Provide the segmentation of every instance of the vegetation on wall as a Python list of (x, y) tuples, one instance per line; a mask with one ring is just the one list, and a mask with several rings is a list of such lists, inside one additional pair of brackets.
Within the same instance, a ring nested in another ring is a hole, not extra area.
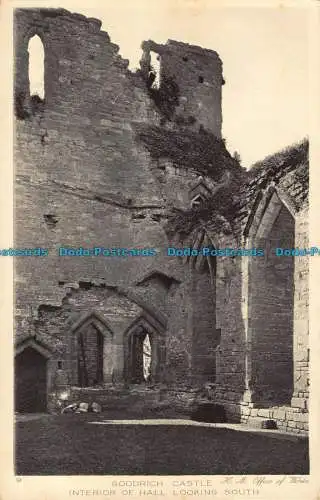
[(244, 171), (236, 160), (231, 156), (227, 150), (223, 139), (216, 138), (212, 133), (205, 130), (200, 131), (176, 129), (172, 130), (163, 127), (140, 125), (137, 131), (139, 139), (145, 146), (153, 159), (166, 158), (172, 161), (176, 165), (183, 168), (195, 169), (200, 173), (210, 177), (214, 180), (220, 180), (221, 176), (228, 170), (239, 173)]
[(43, 98), (42, 100), (37, 94), (33, 95), (28, 99), (24, 92), (19, 92), (21, 93), (16, 94), (14, 102), (15, 108), (15, 116), (20, 120), (24, 120), (38, 113), (40, 113), (44, 110), (44, 106), (45, 102)]
[[(239, 220), (239, 214), (243, 211), (252, 192), (261, 189), (271, 181), (275, 181), (292, 169), (300, 182), (308, 182), (308, 169), (304, 168), (308, 161), (308, 141), (305, 140), (278, 153), (269, 156), (262, 161), (257, 163), (248, 171), (241, 166), (241, 157), (237, 151), (232, 157), (225, 147), (225, 141), (202, 127), (197, 128), (197, 121), (195, 117), (187, 117), (177, 114), (177, 108), (179, 104), (179, 87), (173, 78), (165, 80), (163, 75), (159, 88), (153, 86), (156, 74), (152, 67), (148, 66), (145, 72), (141, 73), (146, 83), (149, 94), (159, 110), (162, 118), (160, 122), (161, 126), (141, 124), (137, 127), (137, 137), (144, 145), (153, 159), (167, 158), (175, 167), (194, 170), (205, 176), (209, 177), (219, 185), (210, 199), (200, 205), (184, 210), (173, 209), (167, 224), (167, 232), (172, 235), (178, 233), (182, 237), (186, 236), (199, 226), (208, 227), (212, 230), (225, 233), (235, 230), (235, 222)], [(228, 171), (228, 182), (224, 182), (224, 176)], [(301, 162), (302, 168), (297, 167)]]
[[(158, 108), (162, 115), (168, 120), (172, 119), (176, 108), (179, 104), (179, 96), (180, 94), (179, 87), (174, 78), (163, 76), (161, 84), (160, 88), (152, 87), (151, 79), (147, 85), (149, 94)], [(155, 74), (151, 72), (151, 75)]]
[[(274, 154), (268, 156), (263, 160), (255, 163), (249, 171), (249, 179), (260, 178), (266, 181), (273, 180), (275, 181), (285, 173), (294, 170), (298, 178), (300, 177), (303, 182), (308, 182), (309, 176), (308, 177), (309, 155), (309, 142), (307, 138), (302, 140), (302, 141), (288, 147)], [(301, 169), (297, 168), (301, 164)]]
[[(304, 139), (303, 141), (287, 148), (273, 155), (268, 156), (265, 160), (255, 164), (251, 170), (247, 171), (231, 163), (225, 164), (225, 171), (229, 169), (230, 177), (228, 183), (218, 188), (211, 198), (200, 206), (183, 211), (176, 211), (169, 218), (167, 225), (168, 235), (178, 233), (182, 239), (198, 227), (204, 227), (216, 232), (226, 234), (231, 232), (238, 233), (236, 226), (239, 222), (239, 215), (243, 208), (248, 206), (248, 197), (273, 181), (277, 182), (282, 176), (292, 171), (295, 179), (294, 183), (300, 184), (303, 188), (303, 194), (307, 197), (308, 189), (308, 174), (309, 170), (308, 155), (309, 147), (308, 140)], [(210, 171), (207, 171), (206, 175), (210, 175)]]
[[(137, 134), (139, 139), (154, 159), (167, 158), (174, 165), (180, 168), (195, 170), (205, 176), (222, 185), (215, 192), (213, 196), (199, 207), (193, 207), (186, 210), (174, 210), (169, 217), (166, 229), (169, 234), (179, 233), (181, 236), (190, 234), (197, 226), (210, 224), (217, 231), (230, 231), (230, 225), (234, 221), (239, 195), (239, 188), (244, 184), (246, 177), (246, 170), (240, 166), (238, 159), (231, 156), (227, 150), (223, 139), (218, 138), (212, 133), (202, 128), (197, 131), (175, 126), (171, 128), (146, 125), (138, 125)], [(228, 171), (228, 181), (223, 180)]]
[(14, 107), (15, 115), (19, 120), (23, 120), (29, 117), (29, 114), (25, 106), (26, 97), (25, 93), (21, 92), (20, 92), (15, 95), (14, 103)]
[(240, 200), (240, 191), (244, 181), (244, 175), (241, 172), (240, 175), (233, 175), (228, 184), (222, 186), (205, 202), (201, 206), (190, 208), (186, 210), (177, 210), (169, 217), (166, 228), (168, 235), (179, 234), (182, 239), (190, 234), (195, 228), (203, 227), (219, 233), (229, 234), (233, 229)]

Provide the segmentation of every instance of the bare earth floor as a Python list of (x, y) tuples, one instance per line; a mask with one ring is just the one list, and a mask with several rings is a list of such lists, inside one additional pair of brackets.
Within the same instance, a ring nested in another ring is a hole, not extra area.
[(16, 475), (109, 475), (120, 474), (133, 475), (158, 474), (162, 475), (241, 474), (309, 474), (308, 442), (306, 438), (280, 434), (274, 431), (255, 432), (236, 424), (202, 424), (182, 419), (162, 420), (112, 420), (113, 416), (104, 414), (82, 414), (78, 415), (40, 415), (18, 416), (16, 426)]

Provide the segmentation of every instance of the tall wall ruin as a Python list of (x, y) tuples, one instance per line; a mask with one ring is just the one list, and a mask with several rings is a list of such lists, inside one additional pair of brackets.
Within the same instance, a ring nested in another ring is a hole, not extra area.
[[(169, 405), (186, 408), (209, 387), (209, 396), (226, 406), (228, 418), (248, 420), (255, 417), (255, 408), (295, 407), (302, 416), (307, 404), (307, 265), (305, 257), (284, 260), (278, 264), (268, 259), (171, 257), (166, 255), (166, 247), (178, 246), (215, 248), (272, 245), (282, 239), (285, 245), (307, 245), (306, 199), (301, 197), (304, 185), (305, 161), (272, 174), (261, 169), (250, 178), (229, 154), (221, 137), (221, 90), (223, 83), (221, 60), (215, 52), (175, 41), (160, 45), (152, 41), (144, 42), (140, 71), (133, 74), (99, 21), (60, 9), (16, 9), (14, 18), (15, 48), (15, 248), (49, 248), (48, 257), (15, 258), (15, 279), (17, 367), (27, 348), (43, 355), (47, 365), (45, 407), (51, 409), (58, 386), (71, 387), (93, 385), (101, 387), (101, 398), (108, 398), (112, 387), (141, 385), (142, 389), (161, 390)], [(241, 186), (241, 203), (234, 207), (232, 196), (230, 201), (233, 223), (223, 218), (221, 227), (207, 225), (186, 229), (195, 212), (233, 185)], [(33, 35), (39, 35), (45, 49), (44, 100), (29, 95), (28, 44)], [(147, 255), (127, 257), (58, 256), (58, 247), (138, 248)], [(146, 334), (150, 339), (151, 353), (150, 381), (142, 378), (141, 364), (143, 344)], [(171, 214), (188, 214), (183, 232), (170, 230)], [(160, 65), (159, 85), (155, 87), (150, 51), (158, 53)], [(260, 282), (266, 282), (266, 293), (261, 293)], [(291, 428), (299, 431), (307, 428), (307, 421), (305, 425)]]

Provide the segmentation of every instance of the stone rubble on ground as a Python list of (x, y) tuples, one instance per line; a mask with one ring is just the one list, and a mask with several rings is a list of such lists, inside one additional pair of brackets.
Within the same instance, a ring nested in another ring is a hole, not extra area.
[(68, 413), (84, 413), (88, 412), (99, 413), (102, 411), (101, 405), (95, 402), (91, 403), (82, 402), (80, 403), (74, 403), (69, 405), (65, 407), (61, 410), (61, 414)]

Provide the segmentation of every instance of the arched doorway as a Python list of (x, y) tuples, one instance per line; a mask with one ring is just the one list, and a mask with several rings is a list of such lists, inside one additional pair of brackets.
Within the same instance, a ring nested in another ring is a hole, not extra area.
[(91, 322), (86, 328), (79, 331), (77, 337), (77, 342), (78, 346), (77, 351), (78, 355), (77, 359), (78, 365), (78, 385), (81, 387), (90, 387), (103, 382), (103, 335), (95, 325)]
[(29, 345), (15, 357), (15, 411), (23, 413), (45, 412), (47, 409), (47, 358), (37, 350)]
[(151, 381), (152, 375), (152, 362), (155, 355), (154, 351), (155, 345), (152, 349), (152, 341), (147, 330), (142, 327), (138, 327), (129, 337), (129, 354), (130, 358), (129, 380), (131, 383), (138, 384), (145, 382)]
[(73, 365), (72, 378), (74, 385), (82, 387), (91, 387), (106, 382), (111, 382), (113, 374), (114, 355), (113, 350), (113, 333), (110, 326), (100, 314), (94, 311), (81, 317), (71, 328), (70, 345), (70, 349)]
[(149, 382), (159, 382), (165, 361), (165, 341), (162, 330), (153, 325), (143, 317), (140, 317), (132, 324), (125, 334), (124, 339), (125, 380), (129, 383), (134, 384), (141, 384)]
[(266, 406), (273, 406), (290, 404), (293, 391), (293, 333), (294, 311), (294, 259), (293, 255), (277, 256), (276, 248), (289, 249), (295, 248), (295, 221), (292, 214), (279, 197), (276, 191), (271, 191), (252, 239), (253, 247), (264, 249), (264, 256), (251, 258), (249, 262), (248, 309), (251, 358), (250, 363), (249, 387), (252, 393), (253, 402)]

